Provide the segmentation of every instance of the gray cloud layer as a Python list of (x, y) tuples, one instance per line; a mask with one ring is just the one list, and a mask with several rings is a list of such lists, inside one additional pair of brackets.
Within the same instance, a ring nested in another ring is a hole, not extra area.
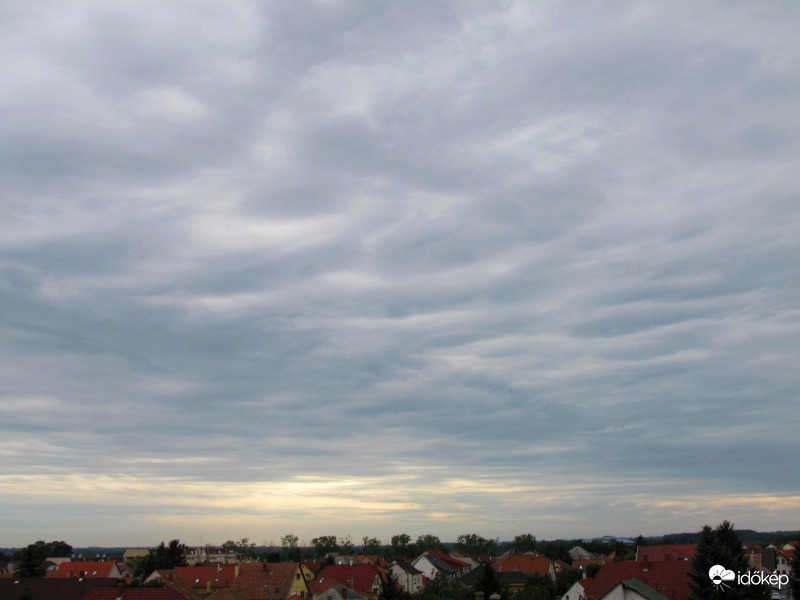
[(61, 532), (75, 543), (154, 541), (177, 534), (275, 539), (288, 531), (385, 536), (403, 530), (452, 537), (471, 530), (503, 537), (530, 530), (544, 537), (693, 529), (724, 517), (759, 528), (798, 527), (797, 407), (800, 322), (800, 213), (796, 172), (800, 160), (798, 13), (786, 4), (319, 2), (74, 4), (2, 2), (0, 54), (6, 76), (0, 96), (0, 430), (0, 523), (14, 545)]

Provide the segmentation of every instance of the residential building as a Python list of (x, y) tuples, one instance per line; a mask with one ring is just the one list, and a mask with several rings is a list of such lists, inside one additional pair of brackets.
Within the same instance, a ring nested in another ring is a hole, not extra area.
[(620, 582), (613, 586), (607, 593), (602, 596), (602, 600), (670, 600), (668, 597), (660, 593), (641, 581), (635, 578), (631, 578)]
[(691, 561), (675, 560), (677, 561), (660, 561), (656, 562), (632, 561), (605, 564), (587, 586), (585, 591), (587, 600), (599, 600), (613, 587), (623, 581), (635, 578), (672, 600), (688, 600), (690, 592), (688, 575), (691, 565)]
[(423, 588), (423, 573), (408, 562), (404, 561), (396, 561), (389, 569), (406, 592), (413, 594)]

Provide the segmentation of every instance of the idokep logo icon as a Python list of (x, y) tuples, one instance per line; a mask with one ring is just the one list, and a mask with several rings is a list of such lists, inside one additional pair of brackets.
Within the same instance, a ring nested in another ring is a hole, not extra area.
[(737, 584), (741, 585), (754, 586), (766, 585), (780, 589), (789, 583), (789, 576), (784, 573), (766, 574), (760, 571), (750, 571), (743, 573), (735, 573), (731, 570), (726, 568), (721, 565), (714, 565), (709, 570), (708, 574), (714, 586), (718, 590), (724, 590), (728, 589), (732, 586), (727, 583), (735, 580)]
[(735, 574), (732, 570), (726, 569), (720, 565), (714, 565), (709, 570), (709, 576), (715, 588), (719, 590), (727, 589), (731, 587), (727, 582), (735, 580)]

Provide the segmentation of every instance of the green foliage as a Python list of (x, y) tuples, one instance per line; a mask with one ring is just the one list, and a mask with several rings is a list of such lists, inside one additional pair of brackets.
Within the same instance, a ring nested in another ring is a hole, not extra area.
[(362, 539), (362, 550), (363, 554), (368, 555), (375, 555), (380, 553), (381, 547), (381, 540), (373, 537), (371, 538), (368, 536), (364, 536)]
[(426, 550), (433, 549), (443, 550), (444, 547), (439, 538), (432, 534), (423, 534), (418, 537), (416, 543), (418, 553)]
[(312, 539), (312, 544), (314, 548), (314, 554), (316, 558), (322, 558), (331, 553), (335, 553), (339, 552), (339, 546), (335, 535), (328, 535), (326, 536), (322, 536)]
[(150, 575), (153, 571), (160, 570), (172, 569), (178, 566), (186, 566), (185, 554), (186, 546), (177, 539), (173, 539), (167, 545), (163, 540), (158, 547), (150, 552), (147, 557), (137, 562), (134, 567), (134, 575), (138, 578), (143, 579)]
[(538, 552), (544, 555), (551, 560), (562, 560), (571, 564), (571, 558), (568, 551), (578, 543), (577, 541), (554, 540), (556, 541), (537, 541), (536, 546)]
[(730, 589), (717, 589), (709, 576), (709, 571), (713, 565), (720, 565), (735, 572), (747, 572), (749, 568), (742, 544), (735, 532), (733, 525), (725, 520), (713, 530), (707, 525), (702, 528), (689, 573), (690, 600), (767, 600), (770, 596), (769, 586), (753, 586), (737, 585), (730, 581)]
[(339, 540), (339, 553), (345, 555), (353, 555), (355, 552), (353, 543), (350, 534)]
[(281, 537), (281, 543), (284, 560), (295, 562), (301, 562), (303, 555), (302, 549), (299, 548), (298, 544), (299, 540), (298, 536), (291, 534), (287, 534)]
[(482, 554), (489, 554), (494, 550), (495, 546), (494, 540), (484, 538), (476, 533), (458, 535), (455, 549), (460, 552), (467, 555)]
[(15, 556), (20, 562), (21, 577), (41, 577), (45, 575), (44, 563), (45, 559), (53, 557), (69, 557), (72, 553), (72, 546), (63, 541), (52, 541), (48, 543), (40, 540), (23, 549)]
[(472, 600), (473, 597), (470, 589), (461, 585), (457, 580), (441, 573), (437, 573), (434, 579), (430, 580), (422, 589), (412, 597), (416, 600)]
[(248, 556), (248, 557), (252, 558), (256, 556), (256, 544), (250, 542), (249, 538), (244, 537), (238, 541), (229, 540), (222, 544), (222, 548), (229, 550), (233, 550), (236, 554)]
[(529, 576), (524, 589), (520, 591), (514, 596), (515, 600), (557, 600), (559, 596), (556, 585), (549, 576), (536, 574), (532, 576)]
[(566, 592), (574, 583), (583, 578), (583, 575), (579, 569), (575, 568), (573, 569), (564, 569), (556, 573), (556, 591), (559, 596), (563, 596)]
[(385, 577), (381, 579), (381, 586), (379, 594), (379, 600), (410, 600), (410, 595), (399, 585), (398, 580), (392, 571), (387, 569), (385, 572)]
[(513, 553), (536, 552), (536, 537), (530, 533), (524, 533), (526, 534), (521, 534), (514, 537), (513, 548)]
[(413, 553), (413, 549), (409, 545), (411, 541), (411, 537), (405, 533), (392, 536), (391, 541), (391, 554), (394, 559), (400, 558), (405, 559), (410, 557)]
[(44, 563), (44, 559), (40, 557), (33, 545), (28, 545), (22, 552), (20, 564), (20, 576), (24, 578), (43, 577), (45, 573)]
[(586, 565), (584, 569), (587, 578), (594, 578), (600, 570), (601, 565), (596, 563), (591, 563)]
[(500, 595), (503, 600), (508, 599), (510, 592), (502, 584), (500, 579), (495, 570), (492, 566), (487, 564), (483, 568), (483, 572), (476, 583), (476, 591), (481, 591), (485, 600), (489, 599), (491, 595), (496, 593)]

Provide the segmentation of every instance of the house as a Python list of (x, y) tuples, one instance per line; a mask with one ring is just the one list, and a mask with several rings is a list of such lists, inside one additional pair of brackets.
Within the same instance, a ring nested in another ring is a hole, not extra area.
[(697, 544), (686, 544), (639, 546), (637, 548), (636, 560), (645, 562), (650, 561), (661, 562), (659, 561), (682, 560), (691, 560), (694, 556)]
[(792, 545), (788, 544), (775, 551), (776, 553), (775, 561), (776, 561), (775, 573), (780, 576), (782, 575), (791, 576), (792, 563), (795, 557), (797, 550)]
[(549, 577), (552, 581), (556, 581), (556, 571), (554, 563), (544, 555), (528, 552), (521, 554), (512, 554), (503, 556), (494, 561), (493, 566), (498, 573), (518, 572), (530, 576), (537, 575)]
[(423, 573), (408, 562), (404, 561), (396, 561), (389, 569), (406, 592), (413, 594), (423, 588)]
[(231, 593), (240, 600), (289, 600), (296, 596), (298, 600), (304, 600), (310, 597), (308, 585), (298, 563), (292, 562), (284, 563), (245, 563), (240, 565), (238, 575), (230, 589)]
[(317, 578), (329, 578), (341, 583), (344, 586), (348, 587), (369, 600), (377, 599), (380, 592), (383, 579), (382, 570), (377, 565), (360, 563), (351, 565), (330, 565), (323, 568), (318, 574)]
[(602, 600), (670, 600), (668, 597), (651, 588), (651, 587), (635, 578), (631, 578), (620, 582), (613, 586), (607, 593), (602, 596)]
[(592, 553), (579, 546), (576, 546), (569, 550), (569, 555), (573, 562), (577, 560), (590, 559), (596, 558), (596, 556)]
[(562, 597), (562, 600), (586, 600), (585, 588), (593, 580), (589, 578), (584, 578), (575, 582)]
[(128, 562), (134, 560), (140, 560), (146, 558), (150, 554), (150, 550), (146, 548), (131, 548), (124, 551), (123, 556), (123, 561), (127, 563)]
[(321, 574), (321, 575), (308, 584), (312, 600), (366, 600), (361, 594), (330, 577)]
[(775, 547), (769, 547), (763, 548), (757, 545), (745, 546), (745, 553), (750, 565), (750, 569), (754, 571), (766, 571), (770, 573), (776, 571), (777, 561), (777, 553)]
[(322, 575), (306, 582), (309, 588), (310, 597), (315, 600), (318, 600), (326, 598), (326, 593), (330, 588), (339, 587), (343, 587), (341, 582), (336, 580), (329, 576), (324, 576)]
[[(515, 593), (524, 589), (527, 583), (528, 575), (518, 571), (502, 572), (495, 573), (502, 586), (507, 587), (511, 593)], [(475, 588), (480, 580), (483, 576), (487, 567), (486, 565), (481, 565), (459, 578), (458, 582), (465, 586)]]
[(174, 567), (166, 577), (169, 586), (184, 591), (191, 592), (208, 593), (223, 588), (231, 588), (239, 571), (239, 565), (228, 565), (218, 564), (214, 566), (194, 566)]
[(205, 563), (209, 562), (214, 563), (233, 564), (237, 564), (242, 562), (243, 557), (236, 553), (236, 549), (211, 546), (204, 546), (202, 547), (187, 547), (185, 551), (184, 556), (187, 565), (191, 566), (200, 563)]
[(626, 580), (635, 578), (671, 600), (688, 600), (690, 593), (688, 574), (691, 566), (691, 561), (676, 560), (672, 561), (646, 562), (642, 561), (629, 561), (605, 564), (585, 588), (587, 600), (598, 600), (619, 583)]
[(455, 578), (465, 574), (471, 570), (471, 564), (452, 557), (446, 553), (435, 549), (429, 549), (417, 557), (410, 561), (411, 565), (421, 572), (428, 579), (434, 579), (437, 574), (441, 573), (449, 577)]
[(119, 579), (121, 575), (120, 571), (115, 562), (109, 561), (67, 561), (60, 564), (53, 574), (52, 578), (75, 578), (79, 579), (94, 578), (110, 578)]

